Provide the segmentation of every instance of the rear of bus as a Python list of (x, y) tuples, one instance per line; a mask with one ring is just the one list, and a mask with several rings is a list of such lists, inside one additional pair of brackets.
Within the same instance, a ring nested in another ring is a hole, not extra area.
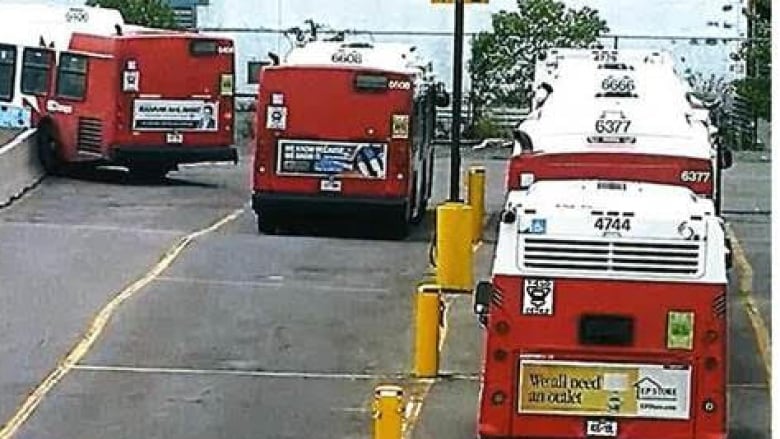
[(712, 198), (716, 191), (716, 177), (713, 160), (708, 158), (689, 157), (682, 155), (642, 154), (620, 151), (616, 148), (612, 151), (547, 153), (543, 152), (520, 152), (513, 154), (508, 163), (506, 187), (507, 191), (525, 188), (534, 181), (572, 179), (593, 179), (598, 178), (637, 181), (685, 186), (698, 195)]
[(355, 67), (338, 67), (303, 65), (265, 67), (261, 73), (257, 112), (257, 140), (253, 169), (253, 207), (257, 214), (260, 229), (271, 229), (283, 216), (305, 214), (311, 217), (328, 214), (357, 216), (368, 215), (387, 219), (402, 229), (409, 217), (412, 163), (410, 126), (413, 98), (413, 78), (405, 73)]
[(116, 129), (108, 140), (107, 156), (111, 161), (126, 165), (132, 169), (143, 168), (166, 170), (185, 163), (228, 161), (236, 162), (238, 158), (233, 139), (234, 109), (233, 105), (234, 79), (234, 48), (232, 40), (182, 32), (146, 30), (129, 32), (122, 36), (112, 37), (113, 43), (112, 55), (115, 59), (118, 80), (115, 86)]
[[(514, 190), (509, 197), (511, 215), (504, 211), (494, 263), (492, 284), (479, 284), (477, 298), (486, 328), (478, 433), (481, 438), (577, 438), (590, 437), (688, 439), (724, 439), (726, 435), (727, 334), (723, 232), (709, 201), (697, 198), (684, 188), (669, 188), (656, 192), (651, 184), (619, 195), (620, 184), (610, 183), (607, 189), (597, 188), (597, 182), (556, 182), (553, 190), (543, 190), (545, 183), (536, 183), (536, 202)], [(598, 203), (590, 194), (606, 190)], [(709, 207), (687, 209), (685, 204)]]

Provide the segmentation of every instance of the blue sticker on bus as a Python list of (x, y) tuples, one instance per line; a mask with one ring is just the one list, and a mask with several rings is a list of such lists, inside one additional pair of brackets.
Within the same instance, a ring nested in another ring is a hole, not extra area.
[(534, 234), (546, 234), (546, 219), (533, 218), (531, 222), (530, 228), (529, 229), (529, 233)]

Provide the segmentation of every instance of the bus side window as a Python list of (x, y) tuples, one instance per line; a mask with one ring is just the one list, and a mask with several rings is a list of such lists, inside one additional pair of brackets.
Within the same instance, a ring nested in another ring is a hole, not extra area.
[(13, 97), (16, 62), (16, 55), (17, 51), (15, 46), (0, 44), (0, 100), (10, 101)]
[(83, 100), (85, 97), (87, 76), (88, 60), (86, 56), (69, 53), (62, 53), (60, 57), (60, 61), (58, 69), (56, 89), (56, 95), (63, 98), (75, 100)]
[(22, 92), (26, 94), (38, 95), (38, 96), (46, 94), (50, 77), (50, 71), (52, 64), (53, 54), (51, 50), (43, 49), (25, 48), (24, 51), (22, 72), (21, 85)]

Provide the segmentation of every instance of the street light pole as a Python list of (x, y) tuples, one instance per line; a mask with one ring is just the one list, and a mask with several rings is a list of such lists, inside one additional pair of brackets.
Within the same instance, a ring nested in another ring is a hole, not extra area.
[(451, 129), (452, 137), (450, 166), (450, 194), (449, 201), (456, 202), (460, 201), (460, 168), (461, 164), (460, 149), (460, 137), (462, 93), (462, 84), (464, 24), (464, 0), (455, 0), (455, 19), (453, 65), (453, 74), (452, 125)]

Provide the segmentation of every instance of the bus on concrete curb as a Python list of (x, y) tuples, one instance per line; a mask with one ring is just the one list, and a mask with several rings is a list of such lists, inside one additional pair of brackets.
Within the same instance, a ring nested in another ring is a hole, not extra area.
[(405, 237), (409, 224), (422, 221), (432, 189), (434, 152), (433, 147), (436, 107), (450, 104), (441, 83), (435, 82), (431, 65), (418, 56), (413, 46), (390, 43), (315, 41), (292, 50), (283, 64), (266, 67), (260, 72), (256, 127), (256, 144), (253, 168), (253, 205), (260, 233), (274, 233), (290, 216), (305, 216), (308, 220), (330, 215), (353, 218), (365, 216), (397, 237)]
[(199, 34), (144, 28), (125, 24), (118, 12), (99, 8), (28, 5), (1, 5), (14, 12), (0, 16), (0, 71), (5, 66), (13, 75), (0, 74), (0, 103), (8, 103), (21, 117), (16, 119), (20, 126), (38, 128), (38, 154), (45, 169), (52, 173), (71, 163), (109, 164), (124, 166), (134, 173), (159, 178), (184, 163), (227, 161), (237, 162), (237, 152), (233, 145), (233, 102), (234, 48), (232, 40)]
[(689, 188), (671, 185), (605, 180), (536, 181), (526, 190), (510, 191), (501, 217), (491, 280), (477, 285), (474, 308), (485, 330), (478, 424), (479, 438), (554, 438), (617, 437), (624, 439), (654, 437), (678, 439), (725, 439), (727, 422), (727, 255), (722, 221), (716, 216), (712, 201), (695, 195)]

